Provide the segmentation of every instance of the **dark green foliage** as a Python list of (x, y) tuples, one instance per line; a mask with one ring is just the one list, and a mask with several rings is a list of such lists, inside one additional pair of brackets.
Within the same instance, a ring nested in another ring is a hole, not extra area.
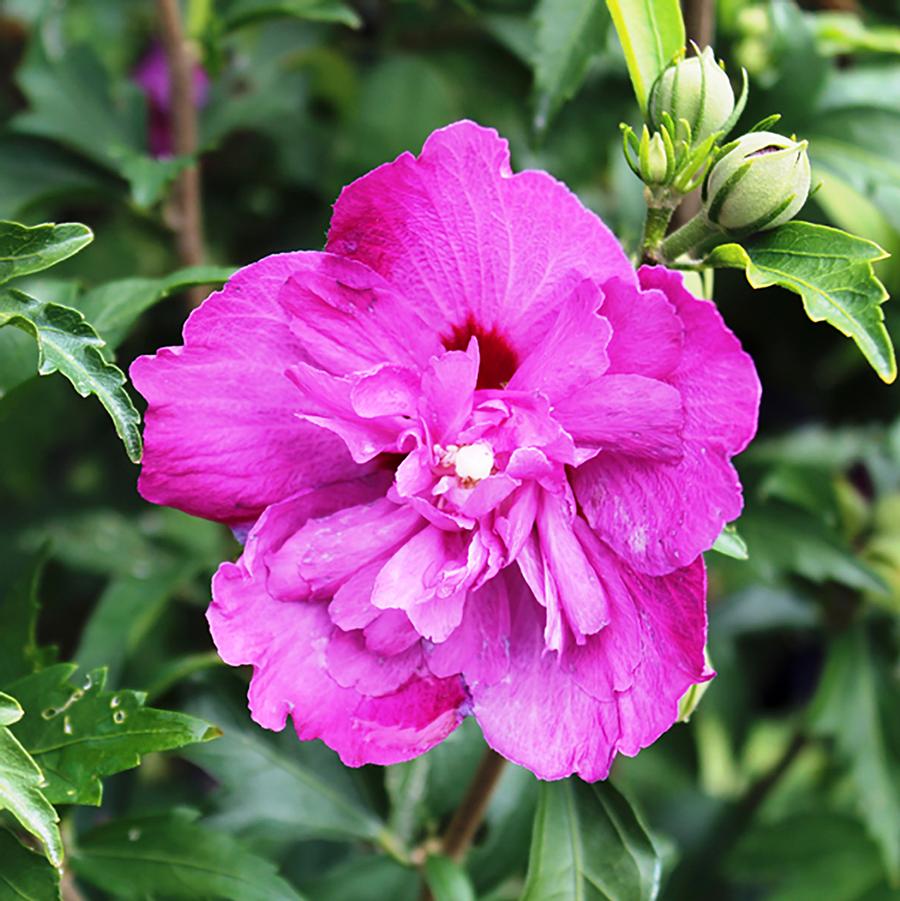
[(469, 853), (459, 863), (443, 856), (439, 841), (486, 748), (472, 719), (423, 758), (390, 768), (346, 769), (326, 747), (256, 727), (246, 708), (247, 673), (220, 666), (204, 620), (211, 574), (241, 550), (227, 529), (142, 502), (135, 489), (141, 422), (124, 374), (134, 357), (179, 342), (191, 287), (218, 288), (236, 268), (272, 252), (322, 248), (332, 203), (344, 184), (401, 152), (418, 150), (430, 130), (465, 116), (498, 129), (510, 142), (514, 168), (543, 167), (570, 186), (636, 254), (645, 210), (641, 186), (621, 157), (620, 121), (637, 126), (651, 83), (684, 41), (675, 0), (403, 0), (189, 0), (181, 3), (187, 36), (211, 78), (209, 101), (199, 113), (206, 265), (185, 267), (177, 251), (172, 184), (191, 159), (154, 159), (148, 150), (148, 107), (131, 74), (157, 35), (156, 4), (130, 0), (6, 0), (0, 14), (0, 219), (0, 257), (0, 327), (0, 367), (0, 900), (74, 898), (419, 901), (426, 883), (435, 901), (583, 900), (888, 901), (900, 892), (900, 395), (883, 384), (896, 374), (891, 340), (900, 318), (884, 295), (900, 291), (900, 58), (888, 3), (872, 0), (839, 17), (806, 3), (718, 3), (715, 49), (733, 75), (749, 69), (750, 103), (733, 136), (774, 112), (784, 115), (777, 129), (808, 140), (815, 192), (798, 222), (715, 249), (715, 302), (757, 363), (765, 390), (759, 439), (737, 462), (745, 489), (745, 512), (709, 553), (709, 655), (718, 675), (692, 716), (634, 759), (618, 759), (609, 784), (541, 783), (520, 767), (506, 766)]

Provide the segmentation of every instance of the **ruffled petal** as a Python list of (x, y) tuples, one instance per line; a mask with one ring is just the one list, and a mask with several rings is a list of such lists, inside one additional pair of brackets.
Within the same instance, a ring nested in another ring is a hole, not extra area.
[[(467, 699), (459, 677), (440, 679), (429, 674), (412, 676), (400, 688), (372, 697), (355, 688), (340, 686), (328, 672), (327, 646), (333, 629), (325, 602), (292, 603), (276, 601), (267, 594), (263, 584), (241, 564), (223, 563), (212, 582), (214, 599), (207, 616), (221, 658), (231, 665), (252, 664), (254, 668), (249, 694), (250, 711), (255, 721), (268, 729), (281, 730), (290, 714), (300, 740), (320, 739), (337, 752), (346, 765), (357, 766), (369, 763), (387, 765), (411, 759), (429, 750), (453, 731), (462, 719), (461, 709)], [(368, 675), (356, 679), (357, 685), (365, 683)]]
[[(691, 685), (712, 678), (705, 666), (703, 652), (706, 634), (704, 605), (705, 583), (702, 559), (688, 568), (661, 579), (644, 578), (626, 568), (609, 577), (627, 590), (629, 606), (640, 611), (641, 653), (636, 666), (633, 659), (635, 640), (620, 633), (634, 630), (634, 613), (614, 614), (608, 626), (582, 646), (558, 654), (544, 652), (542, 611), (522, 579), (512, 569), (504, 570), (511, 607), (509, 669), (504, 678), (492, 683), (469, 682), (473, 711), (490, 747), (544, 779), (560, 779), (575, 774), (590, 782), (607, 776), (616, 752), (631, 756), (650, 744), (677, 721), (679, 699)], [(608, 551), (595, 557), (597, 564), (619, 568)], [(628, 686), (620, 691), (615, 686), (633, 667)], [(621, 648), (620, 639), (626, 639), (628, 649)], [(626, 658), (622, 663), (615, 659), (618, 654)]]
[(635, 276), (620, 245), (599, 218), (584, 208), (573, 193), (544, 172), (527, 171), (512, 175), (507, 144), (496, 132), (465, 120), (432, 133), (418, 158), (407, 152), (345, 187), (335, 206), (327, 246), (329, 251), (364, 262), (398, 288), (435, 330), (447, 336), (473, 322), (487, 332), (496, 326), (523, 353), (539, 343), (545, 331), (541, 323), (557, 313), (553, 298), (564, 282), (572, 289), (585, 277), (601, 283), (614, 275), (633, 283)]
[(156, 355), (137, 358), (129, 371), (136, 388), (148, 401), (144, 432), (145, 448), (139, 490), (148, 501), (176, 507), (197, 516), (234, 524), (253, 522), (267, 506), (306, 488), (356, 476), (359, 472), (339, 438), (296, 417), (297, 392), (283, 373), (291, 365), (306, 358), (304, 347), (291, 328), (291, 318), (277, 299), (287, 279), (316, 273), (326, 255), (315, 253), (291, 253), (268, 257), (237, 272), (222, 290), (214, 294), (189, 317), (184, 329), (184, 346), (161, 349)]
[(712, 546), (725, 524), (739, 517), (743, 504), (741, 486), (736, 472), (722, 449), (689, 441), (684, 444), (682, 459), (676, 462), (646, 460), (617, 454), (603, 454), (580, 467), (573, 476), (573, 488), (585, 516), (598, 535), (635, 569), (649, 575), (663, 575), (691, 563), (698, 555)]

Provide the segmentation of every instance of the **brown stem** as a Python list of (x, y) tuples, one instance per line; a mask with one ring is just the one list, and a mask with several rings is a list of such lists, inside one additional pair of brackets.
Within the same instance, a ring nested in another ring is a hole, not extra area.
[(455, 861), (459, 861), (463, 859), (483, 820), (492, 794), (499, 782), (506, 760), (489, 747), (485, 752), (465, 796), (453, 816), (442, 839), (442, 850), (445, 855)]
[[(715, 36), (715, 0), (681, 0), (687, 38), (694, 41), (701, 49), (712, 44)], [(701, 205), (699, 190), (695, 190), (692, 194), (686, 196), (674, 215), (672, 223), (673, 228), (679, 227), (691, 219), (699, 212)]]
[[(190, 47), (185, 38), (178, 0), (157, 0), (161, 37), (168, 64), (174, 151), (177, 155), (195, 157), (198, 146), (197, 114), (193, 89), (193, 59)], [(196, 159), (179, 174), (174, 191), (174, 222), (179, 256), (183, 264), (188, 266), (201, 264), (204, 258), (200, 171)], [(195, 288), (188, 293), (193, 306), (203, 300), (203, 292)]]

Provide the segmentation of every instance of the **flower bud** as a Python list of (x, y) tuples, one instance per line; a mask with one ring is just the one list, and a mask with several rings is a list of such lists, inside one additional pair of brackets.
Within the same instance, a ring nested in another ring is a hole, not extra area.
[(702, 52), (671, 65), (662, 72), (652, 87), (649, 99), (649, 114), (651, 123), (658, 129), (663, 123), (663, 114), (668, 113), (676, 123), (683, 119), (690, 125), (692, 145), (696, 146), (711, 134), (725, 128), (735, 108), (735, 95), (727, 75), (718, 64), (710, 47), (706, 47)]
[(663, 140), (658, 132), (653, 134), (648, 144), (646, 173), (644, 179), (646, 183), (652, 185), (665, 183), (668, 170), (668, 158)]
[(773, 228), (788, 221), (802, 208), (809, 194), (811, 177), (806, 141), (799, 142), (771, 132), (750, 132), (737, 140), (711, 169), (704, 191), (705, 210), (710, 221), (727, 231), (754, 232)]

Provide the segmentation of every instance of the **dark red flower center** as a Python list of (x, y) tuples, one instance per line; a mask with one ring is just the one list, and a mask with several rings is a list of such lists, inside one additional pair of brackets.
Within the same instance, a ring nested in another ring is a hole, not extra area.
[(512, 377), (518, 366), (518, 357), (505, 337), (498, 333), (496, 328), (486, 329), (470, 317), (464, 324), (455, 326), (451, 335), (443, 338), (444, 347), (448, 350), (466, 350), (472, 337), (477, 338), (480, 356), (480, 363), (476, 388), (481, 389), (499, 389), (505, 387)]

